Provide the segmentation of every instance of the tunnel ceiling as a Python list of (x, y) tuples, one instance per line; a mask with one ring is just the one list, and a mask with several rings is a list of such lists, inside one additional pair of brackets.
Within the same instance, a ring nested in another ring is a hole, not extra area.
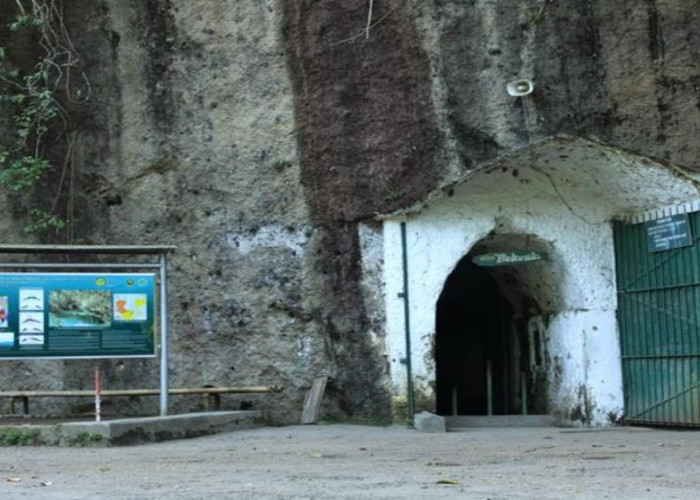
[(467, 257), (469, 259), (484, 253), (509, 251), (533, 251), (541, 253), (546, 259), (523, 265), (511, 266), (483, 267), (484, 271), (493, 277), (501, 293), (514, 308), (518, 308), (517, 313), (531, 316), (556, 311), (564, 307), (561, 276), (564, 275), (563, 264), (560, 257), (556, 252), (552, 244), (544, 241), (534, 235), (526, 234), (501, 234), (491, 234), (478, 242), (470, 251)]

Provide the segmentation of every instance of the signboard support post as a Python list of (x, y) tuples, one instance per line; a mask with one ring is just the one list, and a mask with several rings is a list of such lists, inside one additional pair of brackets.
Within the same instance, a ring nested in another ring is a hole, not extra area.
[(168, 341), (167, 334), (168, 330), (167, 299), (167, 289), (166, 274), (167, 262), (165, 253), (161, 253), (159, 265), (160, 275), (160, 320), (160, 328), (161, 332), (160, 339), (160, 416), (166, 416), (168, 412)]

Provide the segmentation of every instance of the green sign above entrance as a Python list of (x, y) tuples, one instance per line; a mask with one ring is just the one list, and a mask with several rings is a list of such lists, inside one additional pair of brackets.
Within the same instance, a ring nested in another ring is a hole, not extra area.
[(545, 254), (533, 251), (508, 251), (506, 252), (496, 252), (478, 255), (472, 258), (472, 262), (476, 265), (486, 267), (507, 266), (525, 264), (545, 260), (546, 258)]
[(0, 358), (79, 358), (150, 356), (155, 355), (155, 278), (153, 274), (21, 273), (0, 273)]

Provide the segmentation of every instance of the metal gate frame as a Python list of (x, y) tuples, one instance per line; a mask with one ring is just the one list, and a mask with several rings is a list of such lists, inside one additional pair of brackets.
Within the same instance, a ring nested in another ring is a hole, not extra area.
[(615, 223), (614, 236), (618, 301), (618, 314), (626, 421), (633, 424), (673, 426), (700, 426), (700, 244), (700, 213), (688, 214), (694, 245), (660, 252), (649, 252), (645, 223), (631, 224)]

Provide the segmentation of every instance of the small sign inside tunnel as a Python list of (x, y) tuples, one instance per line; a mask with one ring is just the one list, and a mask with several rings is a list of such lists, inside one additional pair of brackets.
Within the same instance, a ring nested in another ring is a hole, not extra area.
[(657, 219), (646, 223), (646, 228), (648, 247), (648, 251), (651, 253), (663, 251), (689, 246), (693, 244), (689, 219), (687, 214), (679, 214)]
[(542, 253), (531, 251), (509, 251), (507, 252), (495, 252), (478, 255), (472, 258), (472, 262), (476, 265), (484, 267), (489, 267), (524, 264), (545, 260), (546, 256)]

